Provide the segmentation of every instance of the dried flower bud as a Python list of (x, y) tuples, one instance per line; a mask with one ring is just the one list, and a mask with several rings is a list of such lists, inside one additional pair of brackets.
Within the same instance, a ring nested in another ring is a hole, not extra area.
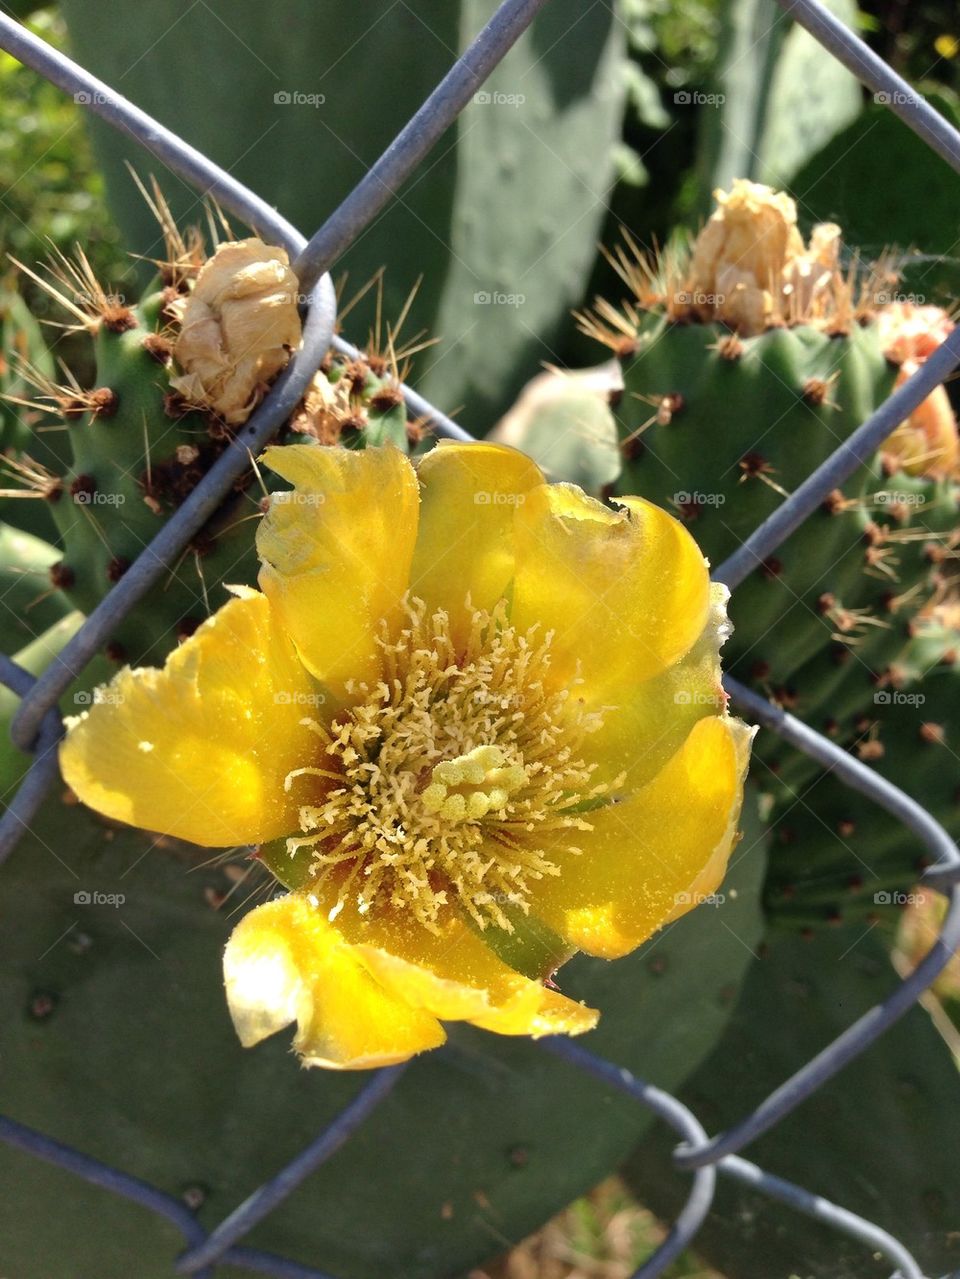
[(190, 295), (177, 304), (182, 325), (173, 350), (181, 374), (171, 379), (172, 387), (192, 403), (213, 410), (228, 423), (236, 425), (246, 420), (270, 380), (286, 365), (291, 350), (300, 344), (301, 328), (297, 307), (298, 283), (283, 249), (266, 245), (257, 238), (221, 244), (199, 272)]
[(729, 192), (715, 191), (718, 207), (695, 241), (686, 291), (696, 314), (703, 320), (720, 319), (744, 335), (753, 335), (782, 322), (797, 322), (819, 312), (819, 300), (829, 295), (837, 275), (840, 229), (832, 223), (814, 227), (808, 248), (797, 227), (796, 203), (787, 195), (760, 184), (741, 179), (735, 180)]

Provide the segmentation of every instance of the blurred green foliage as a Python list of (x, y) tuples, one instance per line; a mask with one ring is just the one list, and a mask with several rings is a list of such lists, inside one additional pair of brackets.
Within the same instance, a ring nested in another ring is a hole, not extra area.
[[(79, 109), (68, 96), (5, 53), (0, 51), (0, 279), (9, 285), (15, 278), (34, 315), (41, 319), (63, 320), (63, 316), (48, 295), (11, 267), (11, 256), (31, 266), (48, 257), (52, 247), (69, 254), (77, 242), (82, 245), (99, 277), (121, 290), (130, 273), (130, 265), (103, 200), (103, 182), (96, 168)], [(64, 25), (56, 9), (44, 9), (34, 14), (27, 24), (31, 30), (59, 49), (64, 46)], [(70, 343), (58, 344), (58, 354), (70, 353)]]

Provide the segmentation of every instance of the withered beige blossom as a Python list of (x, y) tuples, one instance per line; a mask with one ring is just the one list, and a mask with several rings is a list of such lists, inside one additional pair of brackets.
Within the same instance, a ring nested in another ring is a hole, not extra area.
[(323, 372), (317, 372), (311, 381), (298, 408), (289, 422), (291, 430), (300, 434), (312, 436), (324, 444), (337, 444), (344, 424), (352, 416), (350, 379), (342, 376), (332, 383)]
[(221, 244), (200, 270), (190, 294), (180, 303), (181, 328), (174, 346), (174, 356), (181, 372), (170, 380), (173, 387), (191, 403), (212, 409), (229, 424), (236, 425), (245, 421), (272, 379), (281, 371), (301, 339), (301, 325), (297, 308), (298, 283), (284, 249), (267, 245), (257, 238)]
[(796, 205), (787, 194), (744, 179), (737, 179), (728, 192), (715, 191), (718, 206), (694, 244), (685, 291), (685, 304), (702, 320), (720, 319), (744, 335), (754, 335), (780, 323), (794, 323), (812, 314), (832, 288), (838, 273), (840, 229), (831, 223), (815, 226), (807, 246), (798, 228)]
[[(944, 386), (940, 385), (901, 423), (883, 445), (882, 454), (891, 470), (902, 468), (910, 475), (956, 477), (960, 472), (960, 432), (949, 396)], [(900, 366), (894, 388), (904, 384), (954, 329), (955, 323), (943, 308), (933, 305), (923, 305), (907, 299), (896, 299), (877, 311), (877, 321), (882, 348), (887, 358)]]
[(911, 359), (922, 361), (929, 357), (955, 328), (955, 323), (943, 308), (935, 305), (917, 303), (908, 299), (896, 299), (879, 309), (877, 316), (881, 344), (888, 359), (900, 365)]

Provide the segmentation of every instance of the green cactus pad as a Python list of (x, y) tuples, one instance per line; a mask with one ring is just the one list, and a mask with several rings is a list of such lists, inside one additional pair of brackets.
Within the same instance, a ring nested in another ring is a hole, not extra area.
[[(214, 910), (230, 881), (200, 854), (123, 830), (103, 830), (84, 811), (51, 805), (0, 875), (9, 916), (0, 934), (6, 1061), (3, 1112), (169, 1191), (201, 1198), (200, 1218), (210, 1228), (304, 1147), (371, 1076), (300, 1070), (284, 1033), (250, 1051), (238, 1046), (220, 985), (220, 953), (231, 926), (232, 902)], [(350, 1279), (378, 1279), (387, 1272), (425, 1279), (459, 1273), (522, 1237), (615, 1166), (650, 1122), (645, 1111), (524, 1039), (507, 1039), (457, 1025), (446, 1048), (415, 1061), (391, 1096), (332, 1161), (311, 1176), (246, 1242)], [(757, 895), (763, 871), (763, 837), (751, 810), (722, 906), (702, 906), (621, 962), (576, 958), (559, 976), (565, 992), (602, 1008), (601, 1026), (581, 1043), (666, 1087), (674, 1088), (715, 1045), (760, 932)], [(182, 1245), (167, 1224), (120, 1200), (0, 1146), (0, 1167), (6, 1188), (0, 1207), (5, 1265), (21, 1279), (47, 1279), (67, 1265), (74, 1279), (128, 1279), (131, 1254), (143, 1279), (166, 1279)]]
[[(784, 768), (784, 795), (773, 804), (769, 817), (773, 833), (765, 905), (772, 921), (809, 930), (844, 921), (892, 924), (928, 861), (918, 839), (879, 807), (844, 785), (832, 774), (805, 769), (794, 771)], [(940, 667), (906, 689), (876, 688), (868, 709), (836, 724), (836, 741), (918, 801), (956, 838), (960, 837), (960, 763), (956, 743), (960, 722), (960, 669)]]
[[(928, 1276), (956, 1272), (956, 1204), (960, 1198), (960, 1077), (949, 1050), (923, 1007), (915, 1005), (900, 1022), (799, 1108), (744, 1151), (749, 1160), (884, 1227), (910, 1249)], [(858, 923), (806, 940), (781, 934), (773, 937), (745, 981), (737, 1008), (720, 1044), (680, 1093), (712, 1134), (727, 1129), (896, 986), (897, 978), (882, 940)], [(888, 1279), (891, 1265), (843, 1232), (832, 1230), (722, 1176), (713, 1208), (696, 1242), (697, 1253), (727, 1276), (755, 1275), (759, 1256), (763, 1275), (829, 1279)], [(670, 1221), (682, 1205), (690, 1180), (669, 1167), (676, 1135), (657, 1128), (629, 1160), (627, 1177), (645, 1204)]]

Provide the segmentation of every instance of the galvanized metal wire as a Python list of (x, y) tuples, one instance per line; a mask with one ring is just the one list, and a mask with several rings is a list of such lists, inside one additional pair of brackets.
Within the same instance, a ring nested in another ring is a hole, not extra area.
[[(67, 92), (271, 242), (285, 247), (310, 291), (302, 347), (263, 403), (203, 481), (91, 615), (39, 679), (0, 656), (0, 682), (22, 699), (12, 732), (16, 745), (33, 752), (34, 761), (0, 822), (0, 862), (27, 828), (57, 772), (57, 743), (63, 729), (56, 702), (113, 629), (176, 558), (263, 444), (289, 415), (329, 347), (357, 354), (335, 331), (336, 305), (327, 270), (412, 173), (547, 0), (507, 0), (365, 177), (309, 241), (262, 199), (102, 82), (5, 15), (0, 15), (0, 46)], [(744, 713), (820, 763), (904, 824), (933, 857), (924, 879), (948, 896), (950, 904), (938, 941), (917, 970), (726, 1133), (709, 1137), (695, 1115), (678, 1099), (562, 1036), (541, 1041), (543, 1048), (635, 1099), (684, 1138), (674, 1154), (676, 1168), (693, 1172), (689, 1197), (664, 1241), (633, 1278), (654, 1279), (692, 1242), (711, 1208), (718, 1172), (843, 1233), (888, 1259), (899, 1279), (923, 1279), (921, 1268), (901, 1243), (872, 1223), (743, 1159), (737, 1153), (791, 1112), (908, 1011), (960, 946), (960, 852), (948, 834), (917, 802), (812, 729), (731, 679), (726, 688)], [(242, 1246), (241, 1239), (343, 1145), (396, 1084), (405, 1067), (377, 1071), (358, 1095), (302, 1152), (208, 1233), (180, 1199), (8, 1118), (0, 1117), (0, 1140), (169, 1219), (181, 1232), (186, 1246), (175, 1272), (208, 1279), (221, 1264), (286, 1279), (334, 1279), (310, 1266)], [(960, 362), (959, 330), (772, 514), (713, 575), (733, 589), (779, 546)], [(960, 171), (960, 134), (816, 0), (778, 0), (778, 4), (869, 87), (950, 166)], [(405, 386), (406, 405), (441, 435), (468, 441), (473, 437)]]

